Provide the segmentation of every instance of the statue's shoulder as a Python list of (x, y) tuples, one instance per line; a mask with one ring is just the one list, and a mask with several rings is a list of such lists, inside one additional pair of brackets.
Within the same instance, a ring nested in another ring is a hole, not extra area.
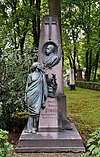
[(36, 80), (40, 77), (41, 73), (39, 72), (35, 72), (31, 74), (32, 80)]
[(31, 73), (27, 76), (30, 77), (32, 76), (32, 73)]
[(55, 53), (53, 56), (53, 59), (57, 59), (58, 57)]

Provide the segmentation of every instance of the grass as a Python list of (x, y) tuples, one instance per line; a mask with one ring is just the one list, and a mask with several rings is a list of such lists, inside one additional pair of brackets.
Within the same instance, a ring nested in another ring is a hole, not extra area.
[(80, 88), (76, 88), (76, 90), (72, 90), (72, 91), (67, 88), (65, 88), (65, 92), (67, 100), (67, 117), (73, 122), (74, 122), (77, 128), (80, 133), (86, 135), (88, 139), (88, 135), (95, 130), (100, 127), (100, 91), (91, 90), (87, 89)]

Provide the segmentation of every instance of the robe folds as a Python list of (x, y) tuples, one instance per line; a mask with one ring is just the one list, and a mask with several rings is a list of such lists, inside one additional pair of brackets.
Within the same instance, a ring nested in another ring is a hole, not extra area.
[(28, 105), (29, 115), (33, 115), (34, 116), (39, 114), (42, 106), (45, 107), (46, 103), (45, 104), (48, 93), (47, 90), (47, 85), (45, 75), (41, 70), (41, 72), (39, 71), (34, 71), (33, 73), (29, 74), (27, 81), (26, 92), (26, 100)]

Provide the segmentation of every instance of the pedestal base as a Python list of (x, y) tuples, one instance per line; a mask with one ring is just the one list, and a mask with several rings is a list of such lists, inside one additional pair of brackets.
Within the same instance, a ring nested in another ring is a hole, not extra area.
[(82, 140), (74, 124), (72, 122), (72, 130), (66, 130), (58, 132), (39, 132), (36, 134), (29, 133), (25, 133), (25, 131), (24, 129), (20, 137), (18, 146), (16, 148), (16, 152), (69, 152), (67, 151), (76, 152), (85, 152), (85, 148), (82, 142)]
[(71, 85), (70, 83), (69, 87), (70, 85), (70, 90), (75, 90), (75, 84)]

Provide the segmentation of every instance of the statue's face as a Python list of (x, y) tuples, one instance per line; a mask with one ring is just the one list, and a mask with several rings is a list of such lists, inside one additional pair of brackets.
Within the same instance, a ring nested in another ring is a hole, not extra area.
[(54, 51), (54, 46), (52, 45), (48, 45), (46, 49), (46, 54), (48, 55)]

